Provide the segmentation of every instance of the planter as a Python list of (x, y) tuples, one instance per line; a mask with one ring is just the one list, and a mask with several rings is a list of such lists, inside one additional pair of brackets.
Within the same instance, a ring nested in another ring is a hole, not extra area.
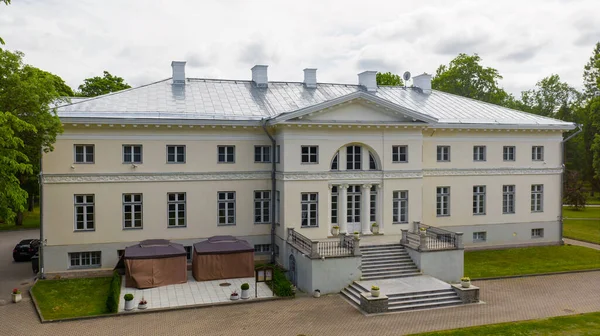
[(471, 286), (471, 282), (470, 280), (468, 281), (461, 281), (461, 286), (464, 288), (469, 288)]
[(426, 235), (426, 231), (424, 230), (420, 230), (419, 232), (420, 236), (425, 237)]
[(22, 294), (20, 293), (16, 294), (11, 294), (12, 296), (12, 301), (13, 303), (17, 303), (21, 301), (22, 299)]
[(127, 301), (126, 299), (125, 304), (125, 308), (124, 306), (125, 311), (130, 311), (134, 309), (134, 301), (132, 300)]
[(380, 293), (380, 290), (375, 290), (371, 289), (371, 295), (374, 297), (379, 297)]
[(147, 304), (139, 304), (138, 307), (138, 309), (142, 310), (147, 308)]
[(233, 295), (233, 293), (230, 297), (231, 300), (235, 300), (234, 301), (239, 299), (239, 295)]
[(319, 289), (315, 290), (313, 295), (315, 298), (319, 298), (321, 294)]
[(246, 290), (248, 289), (242, 289), (241, 292), (241, 299), (248, 299), (250, 297), (249, 290), (250, 289)]
[(337, 228), (335, 227), (334, 226), (331, 230), (331, 234), (334, 236), (338, 236), (340, 231), (338, 226)]
[(360, 233), (354, 233), (354, 238), (355, 240), (359, 240), (360, 238)]
[(372, 226), (371, 228), (371, 232), (374, 234), (379, 234), (379, 226)]

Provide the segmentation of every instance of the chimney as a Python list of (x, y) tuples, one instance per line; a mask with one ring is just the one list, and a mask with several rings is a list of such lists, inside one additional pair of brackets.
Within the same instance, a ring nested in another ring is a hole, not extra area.
[(173, 84), (185, 84), (185, 69), (186, 61), (172, 61), (172, 76)]
[(258, 87), (268, 87), (267, 65), (256, 65), (251, 69), (252, 71), (252, 80), (256, 85)]
[(423, 93), (428, 94), (432, 93), (431, 84), (431, 80), (432, 76), (430, 74), (424, 73), (423, 74), (416, 76), (412, 78), (413, 84), (413, 86), (417, 87), (421, 89)]
[(363, 87), (369, 92), (376, 92), (377, 90), (377, 84), (376, 77), (377, 71), (365, 71), (363, 72), (358, 74), (359, 80), (359, 85)]
[(315, 68), (307, 68), (303, 70), (304, 72), (304, 85), (308, 88), (316, 88), (317, 86), (316, 71), (318, 70)]

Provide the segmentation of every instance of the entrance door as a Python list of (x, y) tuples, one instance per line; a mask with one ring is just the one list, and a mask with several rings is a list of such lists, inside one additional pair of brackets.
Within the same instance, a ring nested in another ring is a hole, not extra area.
[(351, 185), (348, 187), (347, 200), (347, 221), (348, 233), (351, 234), (356, 231), (360, 232), (361, 230), (361, 185)]
[(297, 286), (297, 275), (296, 264), (294, 256), (290, 254), (289, 259), (289, 263), (288, 267), (289, 269), (288, 273), (290, 282), (295, 286)]

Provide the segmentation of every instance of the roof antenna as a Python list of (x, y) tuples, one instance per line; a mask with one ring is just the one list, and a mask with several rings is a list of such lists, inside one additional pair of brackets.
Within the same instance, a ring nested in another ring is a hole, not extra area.
[(411, 77), (411, 73), (409, 71), (405, 71), (403, 74), (404, 84), (404, 89), (406, 89), (406, 83)]

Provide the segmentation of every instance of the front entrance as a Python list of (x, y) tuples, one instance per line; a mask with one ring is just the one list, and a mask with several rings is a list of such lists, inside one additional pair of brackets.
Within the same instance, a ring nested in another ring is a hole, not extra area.
[(354, 232), (361, 232), (361, 185), (351, 185), (348, 187), (347, 200), (347, 223), (348, 233), (351, 234)]

